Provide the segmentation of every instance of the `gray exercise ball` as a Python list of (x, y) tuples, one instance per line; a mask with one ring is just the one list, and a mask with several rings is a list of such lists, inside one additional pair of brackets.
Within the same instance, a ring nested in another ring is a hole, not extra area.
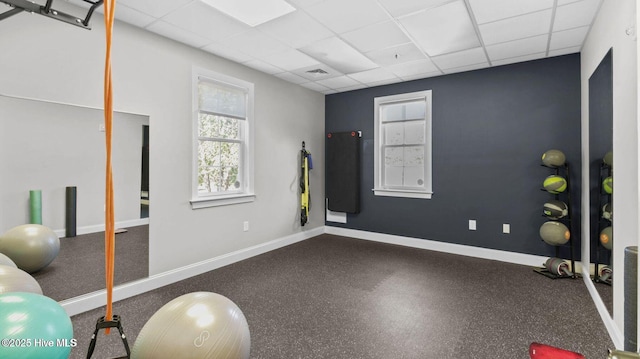
[(37, 281), (28, 273), (18, 268), (4, 265), (0, 265), (0, 294), (12, 292), (28, 292), (42, 295), (43, 293), (41, 288)]
[(140, 332), (133, 347), (131, 355), (131, 359), (143, 359), (147, 358), (160, 359), (190, 358), (199, 359), (225, 358), (232, 359), (248, 359), (250, 352), (250, 334), (248, 324), (241, 310), (229, 299), (219, 294), (208, 292), (195, 292), (186, 294), (174, 299), (163, 306), (149, 319)]
[(570, 232), (567, 226), (562, 223), (554, 221), (548, 221), (543, 224), (540, 228), (540, 235), (544, 242), (548, 244), (556, 246), (566, 244), (570, 238)]
[(4, 233), (0, 238), (0, 252), (7, 256), (21, 269), (29, 273), (33, 273), (42, 269), (51, 263), (59, 253), (60, 243), (58, 236), (52, 230), (45, 226), (37, 224), (28, 224), (15, 227)]
[(16, 268), (17, 268), (17, 265), (7, 256), (1, 253), (0, 254), (0, 265), (4, 265), (9, 266)]

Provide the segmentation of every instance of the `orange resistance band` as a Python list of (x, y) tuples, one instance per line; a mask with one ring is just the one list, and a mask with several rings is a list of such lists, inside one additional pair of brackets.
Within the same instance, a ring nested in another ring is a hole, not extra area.
[[(113, 190), (112, 161), (111, 155), (112, 143), (113, 101), (111, 74), (111, 50), (114, 16), (115, 0), (106, 0), (104, 3), (104, 14), (106, 38), (106, 51), (104, 81), (104, 104), (105, 126), (106, 150), (106, 174), (105, 203), (106, 207), (105, 214), (105, 262), (107, 299), (105, 321), (112, 321), (112, 299), (114, 270), (115, 240)], [(105, 328), (105, 333), (109, 334), (111, 328)]]

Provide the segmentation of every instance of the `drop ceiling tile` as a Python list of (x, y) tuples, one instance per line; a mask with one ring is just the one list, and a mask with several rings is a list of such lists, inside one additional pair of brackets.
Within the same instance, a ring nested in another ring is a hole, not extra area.
[(478, 25), (515, 16), (523, 15), (529, 13), (552, 8), (554, 4), (554, 0), (475, 0), (468, 0)]
[(295, 84), (300, 84), (308, 82), (308, 81), (309, 80), (289, 72), (282, 72), (284, 73), (275, 74), (275, 76)]
[(116, 16), (118, 20), (131, 24), (138, 27), (145, 27), (157, 19), (156, 18), (124, 5), (118, 4), (116, 12)]
[(284, 72), (282, 71), (284, 70), (277, 67), (260, 60), (253, 60), (242, 63), (247, 66), (266, 73), (271, 75)]
[(213, 43), (203, 47), (203, 50), (236, 62), (241, 63), (253, 60), (253, 57), (240, 51), (230, 48), (226, 45), (218, 43)]
[(369, 87), (363, 84), (358, 84), (356, 85), (350, 86), (342, 88), (336, 89), (340, 92), (343, 92), (356, 90)]
[[(156, 18), (160, 18), (173, 11), (191, 2), (193, 0), (118, 0), (118, 4), (122, 4)], [(116, 7), (116, 13), (118, 11)]]
[(290, 47), (275, 39), (255, 29), (254, 29), (218, 41), (233, 49), (249, 54), (256, 58), (264, 58), (275, 53), (287, 51)]
[(430, 72), (422, 74), (403, 76), (400, 78), (404, 81), (410, 81), (439, 76), (443, 74), (444, 73), (440, 71), (436, 71), (434, 72)]
[(198, 35), (170, 24), (163, 21), (157, 21), (146, 27), (146, 29), (150, 31), (182, 43), (198, 48), (202, 47), (211, 43), (211, 40), (202, 37)]
[(368, 84), (374, 82), (382, 81), (387, 80), (398, 80), (398, 78), (390, 71), (383, 68), (378, 68), (376, 69), (370, 70), (357, 73), (349, 74), (348, 76), (357, 81), (364, 84)]
[(326, 26), (331, 30), (339, 34), (375, 23), (389, 19), (387, 15), (375, 0), (351, 0), (347, 1), (341, 0), (326, 0), (309, 7), (305, 10), (311, 15)]
[(325, 91), (330, 89), (325, 86), (323, 86), (314, 82), (306, 82), (308, 83), (303, 83), (299, 85), (314, 91), (320, 92)]
[(209, 6), (197, 1), (195, 1), (190, 4), (179, 9), (169, 14), (162, 19), (164, 21), (208, 39), (216, 41), (250, 30), (250, 27), (225, 15)]
[(438, 68), (435, 66), (431, 60), (425, 59), (427, 60), (421, 60), (409, 62), (404, 63), (387, 67), (387, 69), (393, 73), (397, 76), (403, 78), (411, 76), (418, 75), (435, 72), (439, 72)]
[(265, 57), (263, 60), (268, 63), (287, 71), (291, 71), (297, 69), (310, 66), (318, 66), (319, 62), (295, 49), (289, 49), (291, 50), (276, 53), (272, 55)]
[(379, 66), (337, 37), (332, 37), (327, 39), (319, 41), (299, 49), (302, 52), (310, 56), (318, 61), (327, 65), (343, 73), (351, 73), (358, 72), (378, 67)]
[(438, 6), (453, 1), (451, 0), (378, 0), (382, 5), (393, 17), (397, 18), (401, 16), (413, 13), (421, 10), (430, 8)]
[(353, 79), (352, 79), (347, 76), (343, 75), (338, 77), (316, 81), (316, 83), (331, 89), (337, 89), (357, 85), (360, 83)]
[(327, 89), (329, 90), (321, 91), (321, 92), (326, 95), (334, 94), (340, 92), (337, 90), (331, 89)]
[(475, 29), (468, 14), (465, 4), (462, 0), (458, 0), (447, 4), (399, 19), (401, 23), (412, 37), (416, 40), (425, 52), (430, 56), (434, 56), (476, 47), (480, 45)]
[(550, 50), (549, 53), (549, 57), (551, 57), (569, 54), (578, 53), (581, 51), (582, 46), (574, 46), (576, 47), (561, 48), (563, 49), (554, 50)]
[(515, 57), (499, 60), (492, 61), (492, 65), (494, 66), (498, 66), (515, 63), (529, 61), (544, 58), (546, 53), (544, 52), (539, 52), (541, 53), (532, 54), (523, 56)]
[(487, 58), (482, 47), (471, 49), (439, 56), (433, 57), (430, 59), (441, 69), (449, 69), (478, 64), (488, 64)]
[(562, 6), (571, 3), (582, 1), (583, 0), (558, 0), (557, 5), (558, 6)]
[(294, 48), (298, 48), (303, 47), (313, 42), (330, 37), (334, 36), (334, 33), (302, 11), (296, 11), (282, 17), (263, 24), (257, 27), (257, 29), (270, 35)]
[(367, 84), (367, 87), (370, 87), (381, 86), (396, 83), (398, 83), (404, 81), (398, 78), (396, 78), (394, 79), (383, 80), (379, 81), (370, 83)]
[(323, 1), (325, 0), (287, 0), (290, 4), (299, 9), (303, 9)]
[(464, 72), (469, 71), (476, 70), (489, 67), (489, 66), (488, 62), (484, 64), (477, 64), (460, 67), (448, 69), (443, 71), (447, 74), (450, 74)]
[(509, 58), (529, 55), (541, 52), (546, 52), (548, 39), (548, 34), (504, 43), (487, 46), (486, 47), (487, 52), (491, 61), (499, 60)]
[(563, 31), (553, 32), (551, 36), (550, 46), (550, 50), (555, 50), (570, 47), (581, 46), (589, 30), (589, 26), (581, 27)]
[(361, 52), (367, 52), (411, 42), (409, 39), (393, 20), (384, 22), (371, 25), (349, 32), (342, 34), (341, 37)]
[(412, 43), (408, 43), (402, 45), (369, 52), (364, 54), (380, 66), (392, 66), (398, 64), (420, 60), (424, 60), (425, 58), (424, 54)]
[(548, 33), (550, 27), (552, 15), (552, 10), (545, 10), (537, 12), (480, 25), (479, 29), (485, 45), (490, 45), (543, 34)]
[(559, 6), (556, 11), (553, 31), (558, 31), (578, 27), (590, 25), (593, 20), (600, 5), (600, 0), (584, 0), (573, 3), (563, 6)]

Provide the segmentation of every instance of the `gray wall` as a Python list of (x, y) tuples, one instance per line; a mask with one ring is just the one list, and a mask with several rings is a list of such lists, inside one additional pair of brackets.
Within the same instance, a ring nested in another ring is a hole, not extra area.
[[(150, 233), (149, 272), (154, 275), (321, 227), (324, 223), (322, 206), (324, 191), (323, 167), (324, 95), (203, 51), (117, 21), (114, 30), (112, 66), (115, 110), (148, 115), (150, 119)], [(91, 32), (41, 16), (18, 14), (0, 22), (0, 34), (21, 34), (14, 36), (0, 36), (0, 94), (102, 108), (104, 48), (105, 30), (101, 14), (93, 14)], [(190, 206), (193, 155), (192, 112), (192, 70), (194, 66), (211, 70), (254, 83), (255, 87), (255, 202), (195, 210)], [(313, 207), (309, 224), (301, 228), (299, 223), (300, 197), (297, 183), (301, 141), (305, 141), (317, 164), (311, 174)], [(250, 231), (243, 232), (243, 221), (250, 222)], [(0, 162), (0, 174), (5, 171)]]
[[(552, 170), (541, 166), (541, 156), (548, 149), (557, 148), (565, 153), (571, 168), (573, 235), (577, 242), (575, 253), (579, 257), (580, 223), (580, 59), (578, 54), (504, 66), (331, 95), (326, 98), (326, 131), (362, 130), (363, 136), (362, 161), (361, 213), (348, 216), (348, 224), (327, 223), (327, 225), (538, 255), (554, 255), (554, 248), (541, 241), (538, 228), (546, 220), (542, 216), (542, 204), (552, 196), (541, 190), (543, 180)], [(431, 200), (379, 197), (373, 196), (373, 97), (433, 89), (433, 196)], [(477, 219), (477, 231), (468, 231), (468, 219)], [(511, 224), (511, 234), (502, 234), (502, 223)], [(563, 256), (568, 257), (568, 251), (563, 248)]]

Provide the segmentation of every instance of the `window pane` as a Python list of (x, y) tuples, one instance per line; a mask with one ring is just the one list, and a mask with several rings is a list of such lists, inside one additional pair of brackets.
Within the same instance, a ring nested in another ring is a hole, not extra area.
[(425, 144), (425, 121), (411, 121), (404, 123), (404, 144)]
[(403, 186), (408, 187), (424, 187), (424, 166), (418, 166), (416, 167), (404, 167), (404, 171)]
[(424, 163), (424, 146), (408, 146), (404, 148), (404, 161), (403, 165), (406, 167), (415, 166), (422, 166)]
[(384, 132), (384, 145), (399, 145), (404, 144), (405, 139), (404, 136), (405, 132), (403, 123), (388, 123), (381, 126)]
[(240, 173), (241, 144), (237, 143), (214, 141), (206, 141), (200, 140), (198, 150), (199, 155), (198, 160), (198, 193), (211, 193), (235, 190), (241, 188)]
[(199, 127), (198, 136), (201, 137), (228, 139), (240, 139), (240, 120), (226, 117), (202, 113), (199, 113)]
[(401, 167), (404, 166), (404, 147), (389, 147), (385, 149), (384, 153), (385, 159), (385, 166)]
[(411, 102), (405, 104), (405, 119), (407, 120), (424, 119), (426, 110), (426, 103), (423, 99), (419, 101)]
[(391, 104), (389, 105), (383, 105), (381, 108), (381, 116), (382, 122), (400, 121), (404, 120), (404, 115), (403, 104)]
[(198, 84), (199, 106), (200, 110), (233, 117), (246, 118), (246, 96), (244, 91), (235, 87), (227, 86), (219, 83), (215, 83), (201, 80)]

